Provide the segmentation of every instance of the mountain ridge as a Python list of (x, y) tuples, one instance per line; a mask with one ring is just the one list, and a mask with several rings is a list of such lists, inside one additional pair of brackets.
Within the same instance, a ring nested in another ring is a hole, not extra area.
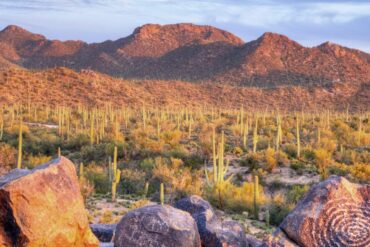
[(48, 40), (45, 36), (29, 32), (23, 28), (12, 25), (0, 31), (0, 66), (9, 68), (12, 64), (29, 69), (44, 69), (56, 67), (67, 67), (75, 70), (90, 69), (113, 76), (129, 79), (184, 80), (199, 83), (207, 82), (237, 86), (270, 87), (298, 85), (302, 86), (319, 85), (323, 86), (338, 83), (365, 83), (370, 81), (370, 54), (354, 49), (344, 47), (330, 42), (326, 42), (314, 47), (306, 47), (284, 35), (267, 32), (257, 39), (252, 41), (246, 42), (229, 32), (207, 25), (202, 26), (188, 23), (166, 25), (148, 24), (136, 28), (131, 35), (113, 41), (109, 40), (99, 43), (89, 44), (85, 42), (76, 40), (61, 41), (57, 40)]

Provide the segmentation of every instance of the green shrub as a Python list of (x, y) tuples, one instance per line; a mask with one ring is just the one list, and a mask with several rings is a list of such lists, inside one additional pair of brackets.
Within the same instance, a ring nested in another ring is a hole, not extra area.
[(287, 197), (288, 203), (290, 203), (297, 204), (300, 199), (308, 192), (309, 188), (309, 186), (307, 185), (293, 185), (293, 186), (289, 191)]

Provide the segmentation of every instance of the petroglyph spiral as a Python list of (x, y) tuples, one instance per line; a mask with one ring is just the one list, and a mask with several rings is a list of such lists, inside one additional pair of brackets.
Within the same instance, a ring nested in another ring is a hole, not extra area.
[(344, 199), (333, 201), (327, 204), (320, 217), (310, 225), (311, 238), (314, 242), (314, 246), (320, 247), (324, 246), (351, 247), (370, 247), (370, 206), (369, 201), (361, 205), (356, 205), (354, 202)]

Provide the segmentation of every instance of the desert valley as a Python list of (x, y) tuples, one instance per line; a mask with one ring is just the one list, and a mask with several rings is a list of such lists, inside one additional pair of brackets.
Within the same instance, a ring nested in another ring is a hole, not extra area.
[(255, 40), (246, 41), (227, 31), (212, 26), (180, 23), (166, 25), (148, 24), (137, 27), (129, 36), (97, 43), (74, 40), (67, 41), (53, 40), (15, 25), (9, 25), (0, 32), (0, 246), (96, 246), (265, 247), (284, 246), (325, 247), (337, 246), (370, 247), (370, 53), (327, 42), (309, 48), (283, 35), (267, 32)]

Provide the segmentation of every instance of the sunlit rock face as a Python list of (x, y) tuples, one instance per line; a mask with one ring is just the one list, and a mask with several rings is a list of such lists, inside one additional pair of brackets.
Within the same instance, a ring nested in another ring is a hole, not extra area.
[(186, 212), (179, 210), (167, 205), (155, 205), (153, 206), (147, 206), (131, 211), (124, 216), (118, 224), (115, 232), (114, 243), (114, 247), (124, 247), (128, 246), (133, 247), (146, 247), (150, 246), (175, 247), (201, 247), (200, 239), (196, 223), (190, 215)]
[(46, 246), (50, 247), (69, 246), (80, 246), (89, 247), (98, 246), (98, 241), (89, 228), (87, 216), (84, 206), (82, 195), (81, 195), (74, 165), (67, 159), (62, 157), (30, 170), (21, 170), (17, 169), (0, 178), (0, 246)]

